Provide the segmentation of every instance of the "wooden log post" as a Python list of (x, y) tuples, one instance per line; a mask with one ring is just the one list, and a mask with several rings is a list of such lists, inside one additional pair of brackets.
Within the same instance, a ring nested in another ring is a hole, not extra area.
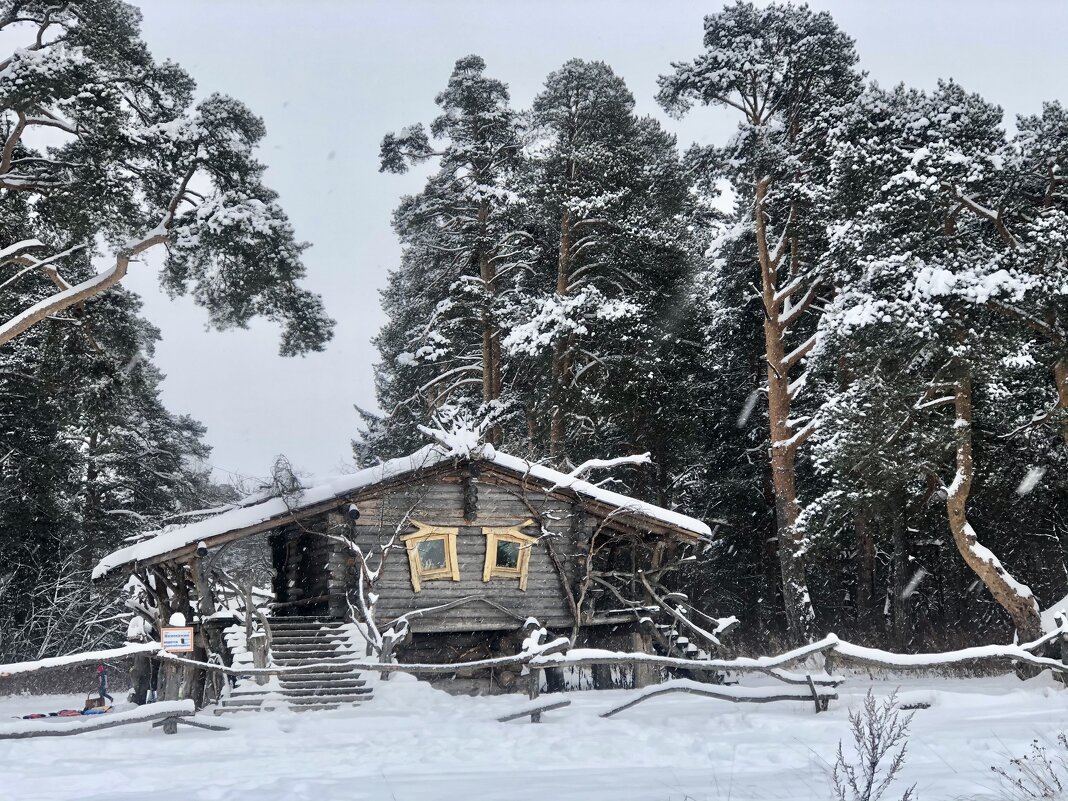
[[(633, 664), (633, 684), (636, 689), (660, 683), (663, 677), (663, 672), (661, 668), (655, 665), (639, 661)], [(652, 653), (651, 638), (640, 630), (632, 633), (633, 650), (640, 653)]]
[[(175, 610), (172, 606), (171, 595), (173, 588), (162, 566), (157, 566), (153, 571), (156, 587), (157, 612), (158, 618), (157, 629), (162, 633), (162, 628), (169, 626), (171, 616)], [(180, 689), (179, 684), (179, 666), (173, 663), (167, 663), (157, 666), (156, 675), (156, 699), (162, 701), (170, 701), (177, 700)]]
[[(190, 594), (190, 583), (187, 574), (187, 566), (183, 564), (175, 564), (173, 570), (173, 574), (175, 593), (175, 607), (174, 612), (180, 613), (185, 619), (185, 625), (194, 625), (194, 614)], [(178, 690), (177, 699), (192, 699), (199, 670), (193, 666), (187, 665), (182, 668), (178, 681)], [(201, 648), (200, 653), (194, 652), (194, 658), (198, 661), (204, 661), (205, 653)]]
[[(148, 701), (148, 694), (151, 688), (153, 669), (153, 662), (146, 654), (133, 658), (131, 670), (131, 690), (128, 699), (140, 707)], [(156, 594), (150, 586), (147, 571), (138, 571), (133, 575), (142, 585), (152, 604), (156, 604)], [(151, 639), (151, 628), (142, 628), (145, 635), (142, 639)], [(143, 627), (151, 625), (149, 621), (143, 619)]]
[[(387, 663), (393, 661), (393, 654), (396, 643), (396, 639), (390, 634), (386, 634), (382, 640), (382, 648), (379, 658), (381, 662)], [(381, 681), (388, 681), (392, 675), (388, 673), (381, 675)]]
[(132, 684), (130, 695), (130, 700), (138, 706), (146, 704), (151, 683), (152, 660), (145, 654), (134, 657), (131, 670)]
[[(207, 548), (203, 543), (197, 549), (196, 556), (191, 564), (191, 572), (194, 580), (197, 597), (197, 609), (200, 619), (200, 642), (205, 651), (205, 661), (209, 661), (212, 654), (222, 658), (225, 648), (221, 630), (217, 627), (208, 625), (207, 620), (218, 610), (210, 586)], [(197, 685), (198, 690), (196, 699), (199, 707), (203, 707), (217, 700), (221, 696), (223, 685), (220, 674), (201, 670)]]
[[(253, 632), (248, 641), (250, 650), (252, 654), (254, 668), (261, 669), (268, 667), (268, 646), (267, 633), (261, 630)], [(255, 680), (258, 685), (263, 685), (267, 683), (269, 679), (268, 675), (264, 674), (255, 674)]]

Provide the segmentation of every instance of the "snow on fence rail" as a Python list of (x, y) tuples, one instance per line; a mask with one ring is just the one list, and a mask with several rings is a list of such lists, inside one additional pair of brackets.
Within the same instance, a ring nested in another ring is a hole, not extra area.
[[(950, 665), (1015, 661), (1068, 674), (1068, 665), (1059, 660), (1035, 655), (1034, 651), (1056, 639), (1068, 636), (1068, 626), (1063, 626), (1033, 642), (1020, 645), (988, 645), (937, 653), (901, 654), (856, 645), (842, 640), (832, 634), (818, 641), (775, 656), (695, 660), (640, 653), (625, 653), (594, 649), (571, 649), (567, 653), (547, 654), (536, 657), (530, 661), (531, 666), (543, 668), (561, 666), (575, 667), (610, 664), (643, 665), (699, 671), (759, 672), (789, 683), (807, 683), (807, 676), (789, 673), (781, 669), (820, 653), (827, 659), (828, 667), (841, 663), (898, 670), (920, 670)], [(841, 678), (825, 676), (815, 681), (819, 683), (842, 682)]]
[(447, 674), (467, 670), (514, 666), (520, 666), (531, 663), (540, 656), (565, 651), (569, 642), (567, 638), (559, 638), (544, 645), (539, 645), (536, 650), (528, 650), (516, 655), (454, 663), (385, 663), (367, 660), (333, 660), (329, 662), (290, 666), (279, 666), (259, 668), (231, 667), (180, 657), (165, 651), (160, 651), (153, 655), (164, 661), (237, 676), (290, 675), (304, 673), (318, 673), (324, 669), (342, 665), (361, 671), (385, 673), (403, 672), (419, 674)]
[(160, 644), (155, 642), (146, 643), (130, 643), (119, 648), (98, 650), (23, 662), (0, 664), (0, 678), (8, 678), (13, 676), (52, 668), (65, 667), (104, 662), (144, 654), (156, 654), (160, 649)]
[[(383, 673), (404, 672), (416, 674), (438, 675), (488, 668), (522, 666), (540, 670), (557, 667), (579, 667), (610, 664), (643, 665), (692, 671), (723, 671), (760, 673), (790, 684), (807, 684), (810, 679), (820, 686), (833, 686), (844, 682), (844, 677), (791, 673), (783, 668), (817, 654), (822, 654), (833, 664), (851, 664), (900, 670), (920, 670), (935, 667), (982, 662), (1021, 662), (1068, 675), (1068, 666), (1057, 659), (1037, 656), (1031, 651), (1057, 637), (1068, 635), (1067, 631), (1054, 633), (1030, 644), (980, 646), (947, 652), (918, 654), (899, 654), (847, 643), (832, 635), (814, 643), (774, 656), (698, 660), (659, 656), (643, 653), (619, 652), (596, 649), (567, 649), (567, 639), (561, 638), (540, 647), (538, 651), (474, 661), (451, 663), (383, 663), (365, 660), (347, 660), (345, 664), (357, 670)], [(204, 663), (160, 651), (156, 656), (167, 661), (235, 675), (277, 675), (319, 671), (324, 666), (319, 664), (257, 668), (233, 667)]]
[[(344, 664), (357, 670), (382, 673), (402, 672), (427, 675), (438, 675), (490, 668), (525, 666), (532, 670), (600, 665), (644, 665), (697, 672), (710, 671), (754, 672), (770, 676), (788, 684), (815, 684), (819, 686), (837, 686), (845, 678), (830, 675), (830, 669), (839, 663), (899, 670), (921, 670), (937, 667), (988, 662), (1018, 662), (1068, 675), (1068, 665), (1057, 659), (1035, 655), (1034, 651), (1056, 640), (1068, 641), (1068, 622), (1063, 621), (1057, 629), (1032, 642), (1023, 644), (979, 646), (939, 653), (899, 654), (849, 643), (832, 634), (818, 641), (775, 656), (741, 657), (730, 659), (691, 659), (583, 648), (569, 648), (568, 638), (558, 638), (547, 643), (528, 642), (519, 654), (473, 661), (452, 663), (386, 663), (369, 660), (346, 660)], [(256, 668), (241, 666), (231, 667), (181, 657), (161, 649), (158, 643), (130, 643), (120, 648), (89, 652), (27, 662), (0, 664), (0, 678), (55, 667), (86, 664), (142, 654), (175, 664), (238, 676), (283, 675), (320, 672), (324, 667), (336, 666), (338, 662)], [(784, 668), (821, 653), (827, 661), (827, 672), (822, 675), (790, 673)]]

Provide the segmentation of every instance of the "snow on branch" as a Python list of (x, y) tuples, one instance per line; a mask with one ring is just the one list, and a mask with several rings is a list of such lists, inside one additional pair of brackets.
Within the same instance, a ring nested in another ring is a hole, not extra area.
[(647, 452), (642, 454), (604, 459), (589, 459), (584, 462), (567, 474), (568, 478), (581, 478), (589, 471), (597, 469), (607, 469), (622, 465), (634, 465), (651, 464), (651, 455)]
[(113, 267), (82, 282), (40, 300), (0, 325), (0, 345), (5, 344), (48, 316), (72, 307), (102, 292), (120, 282), (126, 273), (131, 259), (139, 253), (165, 241), (165, 235), (157, 229), (131, 247), (118, 253)]

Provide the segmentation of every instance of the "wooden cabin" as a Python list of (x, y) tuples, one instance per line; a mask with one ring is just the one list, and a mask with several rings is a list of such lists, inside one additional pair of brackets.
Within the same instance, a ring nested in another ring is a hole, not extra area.
[[(702, 522), (602, 488), (575, 477), (483, 446), (446, 441), (428, 446), (413, 454), (281, 497), (257, 499), (191, 524), (170, 529), (107, 556), (96, 569), (95, 577), (122, 568), (147, 578), (153, 571), (170, 570), (167, 585), (188, 583), (177, 602), (202, 615), (214, 612), (204, 576), (227, 565), (260, 565), (275, 597), (269, 606), (272, 617), (369, 618), (378, 632), (403, 632), (391, 657), (404, 663), (465, 661), (518, 652), (525, 620), (532, 617), (553, 633), (575, 638), (575, 644), (632, 651), (651, 649), (650, 633), (639, 624), (659, 595), (642, 576), (656, 571), (711, 534)], [(487, 689), (477, 676), (450, 682), (453, 690)], [(507, 690), (515, 677), (502, 677), (495, 690)], [(167, 608), (174, 612), (174, 590), (168, 593)]]

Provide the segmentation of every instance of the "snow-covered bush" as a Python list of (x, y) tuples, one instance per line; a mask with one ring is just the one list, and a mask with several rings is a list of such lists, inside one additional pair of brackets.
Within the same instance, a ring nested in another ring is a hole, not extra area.
[(994, 766), (990, 769), (1001, 779), (1006, 799), (1014, 801), (1028, 799), (1050, 799), (1063, 801), (1068, 798), (1068, 737), (1062, 732), (1057, 737), (1056, 744), (1049, 747), (1038, 739), (1032, 741), (1029, 752), (1023, 756), (1011, 758), (1006, 766)]
[[(896, 693), (892, 693), (880, 704), (869, 690), (860, 709), (850, 711), (849, 720), (853, 745), (848, 754), (840, 740), (832, 777), (835, 801), (880, 801), (898, 777), (903, 767), (907, 751), (907, 743), (912, 714), (902, 716), (897, 705)], [(915, 801), (914, 786), (909, 786), (900, 797), (900, 801)]]

